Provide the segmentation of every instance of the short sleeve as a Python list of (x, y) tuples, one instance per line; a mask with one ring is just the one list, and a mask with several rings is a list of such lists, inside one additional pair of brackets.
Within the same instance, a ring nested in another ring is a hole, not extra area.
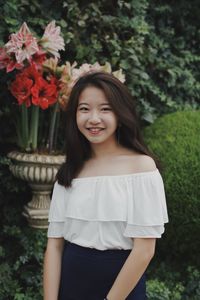
[(63, 233), (65, 217), (66, 197), (66, 188), (63, 186), (58, 184), (57, 180), (54, 185), (52, 196), (49, 213), (49, 219), (48, 217), (49, 224), (47, 236), (50, 237), (58, 238), (59, 237), (63, 237)]
[(160, 238), (164, 231), (164, 224), (168, 222), (168, 215), (167, 210), (165, 193), (163, 181), (161, 176), (158, 170), (156, 172), (152, 172), (143, 176), (138, 176), (138, 178), (134, 178), (134, 182), (129, 181), (128, 186), (128, 194), (129, 192), (128, 203), (127, 222), (124, 233), (124, 236), (128, 237), (155, 238)]

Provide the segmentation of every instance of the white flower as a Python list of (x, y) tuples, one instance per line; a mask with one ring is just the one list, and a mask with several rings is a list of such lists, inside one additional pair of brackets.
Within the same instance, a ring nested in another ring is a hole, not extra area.
[(59, 58), (60, 56), (58, 52), (59, 50), (63, 50), (65, 49), (64, 44), (64, 39), (61, 37), (60, 32), (60, 26), (55, 26), (55, 21), (53, 21), (49, 23), (46, 28), (42, 38), (39, 43), (46, 51)]
[(122, 72), (122, 69), (120, 69), (111, 73), (123, 83), (125, 82), (125, 76)]

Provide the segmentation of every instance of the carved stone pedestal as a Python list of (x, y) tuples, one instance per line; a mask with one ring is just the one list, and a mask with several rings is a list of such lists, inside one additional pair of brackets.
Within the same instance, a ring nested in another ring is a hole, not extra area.
[(31, 154), (13, 151), (8, 154), (8, 157), (12, 160), (12, 164), (9, 167), (14, 176), (27, 181), (32, 190), (32, 198), (30, 202), (24, 207), (23, 215), (27, 218), (30, 226), (36, 228), (47, 228), (48, 224), (48, 215), (50, 203), (50, 196), (55, 178), (55, 176), (60, 166), (65, 160), (65, 155), (53, 155)]

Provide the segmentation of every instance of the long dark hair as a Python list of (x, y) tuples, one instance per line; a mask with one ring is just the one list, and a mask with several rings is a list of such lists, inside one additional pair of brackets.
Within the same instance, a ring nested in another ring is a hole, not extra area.
[(101, 89), (104, 93), (107, 99), (118, 119), (120, 126), (119, 144), (127, 148), (134, 150), (139, 153), (147, 155), (157, 160), (144, 143), (140, 131), (138, 117), (136, 111), (136, 105), (132, 96), (127, 87), (111, 74), (103, 72), (89, 72), (79, 79), (74, 86), (71, 92), (65, 115), (66, 121), (66, 138), (65, 142), (66, 162), (61, 167), (56, 176), (58, 183), (67, 187), (71, 186), (72, 181), (78, 174), (83, 166), (84, 162), (92, 156), (92, 150), (89, 142), (82, 134), (79, 130), (76, 123), (76, 115), (80, 93), (88, 86), (94, 86)]

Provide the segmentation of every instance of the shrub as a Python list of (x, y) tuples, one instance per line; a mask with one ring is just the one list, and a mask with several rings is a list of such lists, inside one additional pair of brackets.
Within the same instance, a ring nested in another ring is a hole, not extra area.
[[(185, 280), (185, 291), (184, 291), (182, 300), (196, 300), (200, 299), (200, 271), (193, 267), (189, 266), (187, 269), (187, 276), (188, 278), (186, 282)], [(191, 297), (192, 294), (192, 299)]]
[(175, 285), (172, 290), (167, 283), (162, 282), (157, 279), (151, 280), (147, 281), (147, 292), (148, 300), (182, 300), (181, 295), (184, 288), (181, 283), (175, 283)]
[(154, 280), (149, 280), (147, 283), (147, 291), (148, 299), (151, 300), (168, 300), (170, 295), (170, 291), (167, 287), (163, 282), (158, 282), (160, 281), (156, 279)]
[(42, 300), (42, 274), (43, 256), (46, 243), (46, 231), (33, 229), (29, 227), (26, 221), (22, 216), (23, 205), (27, 203), (31, 196), (30, 191), (26, 183), (14, 177), (8, 169), (8, 159), (0, 156), (0, 180), (1, 184), (0, 195), (0, 220), (1, 224), (0, 247), (0, 299), (7, 300)]
[(200, 265), (200, 259), (199, 255), (200, 243), (199, 237), (200, 227), (200, 191), (199, 187), (200, 169), (200, 111), (188, 111), (186, 112), (179, 112), (166, 115), (156, 120), (154, 124), (146, 128), (144, 132), (146, 141), (150, 148), (162, 161), (164, 167), (163, 172), (163, 177), (165, 184), (169, 215), (169, 223), (166, 227), (166, 233), (163, 238), (159, 243), (161, 253), (174, 261), (185, 264), (189, 261), (193, 265)]
[(4, 239), (4, 246), (0, 248), (0, 299), (9, 300), (38, 300), (42, 299), (42, 270), (44, 250), (46, 243), (46, 232), (41, 230), (33, 230), (32, 228), (20, 229), (17, 225), (11, 226), (4, 226), (2, 237), (6, 238), (6, 242)]
[(196, 300), (200, 299), (200, 273), (198, 269), (194, 267), (190, 266), (185, 270), (181, 272), (177, 271), (174, 266), (169, 264), (165, 262), (160, 263), (159, 264), (157, 260), (156, 263), (151, 264), (147, 272), (147, 279), (150, 278), (147, 282), (147, 290), (148, 300)]

